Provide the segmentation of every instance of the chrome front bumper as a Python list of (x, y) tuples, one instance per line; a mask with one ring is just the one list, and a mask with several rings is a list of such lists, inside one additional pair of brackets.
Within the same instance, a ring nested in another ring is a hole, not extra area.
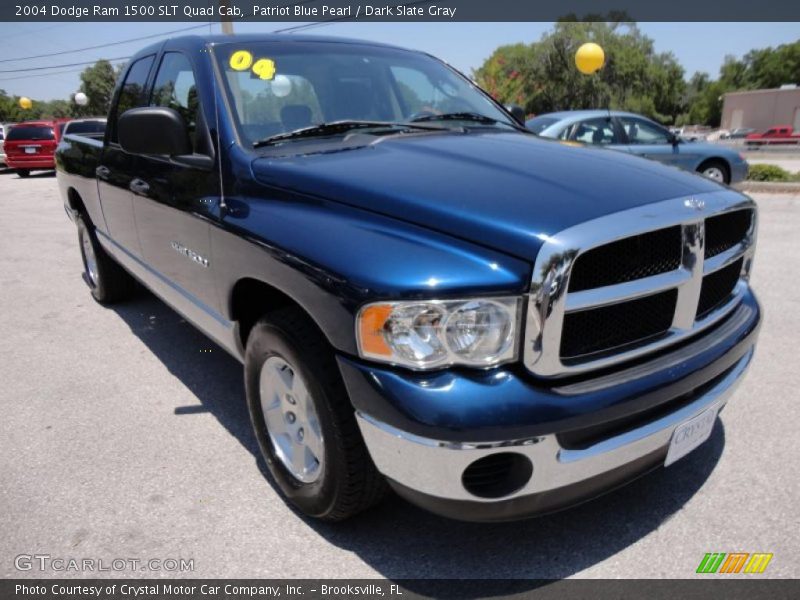
[[(476, 503), (499, 503), (569, 487), (621, 468), (661, 450), (665, 453), (675, 429), (682, 423), (711, 408), (721, 409), (735, 390), (750, 362), (755, 350), (751, 347), (719, 381), (692, 402), (669, 414), (638, 428), (610, 438), (584, 449), (576, 450), (561, 448), (555, 433), (527, 439), (474, 443), (439, 441), (410, 434), (377, 421), (362, 412), (357, 412), (357, 420), (372, 458), (379, 471), (392, 481), (417, 493), (438, 499)], [(475, 460), (500, 452), (515, 452), (526, 456), (533, 464), (533, 475), (523, 487), (505, 497), (487, 499), (473, 495), (462, 485), (462, 473)]]

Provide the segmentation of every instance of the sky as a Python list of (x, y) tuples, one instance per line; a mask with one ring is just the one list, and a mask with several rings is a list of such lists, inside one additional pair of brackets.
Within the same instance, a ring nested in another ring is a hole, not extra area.
[[(35, 68), (130, 56), (145, 45), (163, 38), (155, 38), (76, 53), (26, 60), (14, 59), (58, 52), (146, 36), (191, 27), (192, 23), (57, 23), (37, 22), (15, 23), (2, 22), (0, 26), (0, 88), (11, 94), (22, 95), (42, 100), (68, 97), (79, 88), (79, 72), (86, 66), (74, 66), (41, 70)], [(484, 62), (498, 46), (518, 42), (529, 43), (538, 40), (544, 32), (552, 29), (552, 23), (368, 23), (338, 22), (308, 29), (308, 33), (374, 40), (426, 51), (441, 58), (468, 75)], [(768, 23), (638, 23), (642, 32), (653, 39), (658, 52), (672, 52), (685, 69), (687, 78), (697, 71), (704, 71), (716, 77), (725, 56), (729, 54), (740, 57), (752, 49), (778, 45), (800, 39), (800, 22)], [(235, 33), (259, 33), (299, 24), (297, 23), (235, 23)], [(219, 33), (219, 25), (214, 23), (186, 33)]]

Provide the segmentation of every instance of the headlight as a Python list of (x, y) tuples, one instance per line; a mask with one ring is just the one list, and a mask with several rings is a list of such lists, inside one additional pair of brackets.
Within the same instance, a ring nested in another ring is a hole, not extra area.
[(521, 302), (521, 298), (476, 298), (467, 300), (384, 302), (367, 305), (359, 311), (356, 328), (359, 353), (362, 357), (418, 369), (428, 369), (457, 364), (482, 367), (492, 366), (516, 359)]

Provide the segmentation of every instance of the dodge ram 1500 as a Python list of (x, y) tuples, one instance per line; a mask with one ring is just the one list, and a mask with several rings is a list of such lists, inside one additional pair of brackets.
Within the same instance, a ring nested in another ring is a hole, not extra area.
[(283, 495), (305, 514), (338, 521), (377, 503), (390, 487), (411, 501), (443, 515), (470, 520), (510, 520), (570, 506), (680, 458), (704, 442), (752, 358), (760, 321), (760, 308), (748, 283), (756, 241), (757, 207), (748, 197), (708, 179), (617, 152), (540, 139), (468, 79), (430, 55), (380, 44), (319, 37), (256, 35), (176, 38), (150, 46), (135, 55), (120, 78), (104, 134), (66, 135), (56, 151), (57, 176), (67, 213), (76, 224), (86, 283), (100, 304), (125, 300), (140, 281), (244, 364), (245, 395), (256, 437), (269, 470)]

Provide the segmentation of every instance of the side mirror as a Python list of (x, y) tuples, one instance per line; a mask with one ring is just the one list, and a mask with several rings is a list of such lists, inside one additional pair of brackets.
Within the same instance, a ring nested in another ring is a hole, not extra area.
[(680, 137), (670, 131), (668, 140), (670, 144), (674, 146), (679, 144), (680, 142)]
[(513, 116), (516, 121), (522, 125), (526, 124), (525, 123), (526, 115), (525, 110), (521, 107), (517, 105), (509, 104), (510, 105), (505, 105), (505, 109)]
[(186, 125), (181, 115), (175, 110), (164, 107), (143, 107), (127, 110), (119, 117), (117, 129), (119, 143), (124, 151), (135, 154), (149, 154), (173, 156), (191, 154), (192, 150)]

